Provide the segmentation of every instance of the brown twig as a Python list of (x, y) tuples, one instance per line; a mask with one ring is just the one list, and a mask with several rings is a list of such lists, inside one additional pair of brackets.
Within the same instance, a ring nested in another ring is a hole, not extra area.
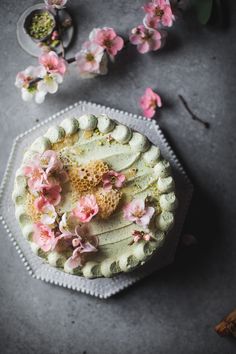
[(219, 334), (221, 336), (228, 336), (230, 335), (236, 337), (236, 309), (233, 311), (217, 325), (214, 328), (218, 335)]
[(203, 120), (194, 113), (190, 108), (186, 100), (182, 95), (178, 95), (178, 96), (182, 103), (185, 108), (190, 115), (192, 119), (197, 121), (204, 125), (206, 129), (207, 127), (207, 130), (210, 126), (209, 122)]
[(59, 36), (60, 43), (62, 52), (61, 54), (64, 59), (65, 57), (65, 50), (62, 37), (62, 34), (60, 22), (59, 13), (60, 10), (56, 9), (56, 13), (55, 17), (56, 21), (56, 26)]
[(34, 79), (29, 82), (29, 87), (30, 87), (36, 84), (40, 81), (44, 79), (40, 77), (38, 77)]
[(68, 64), (70, 64), (76, 61), (76, 58), (74, 57), (70, 57), (72, 58), (66, 59), (66, 60)]

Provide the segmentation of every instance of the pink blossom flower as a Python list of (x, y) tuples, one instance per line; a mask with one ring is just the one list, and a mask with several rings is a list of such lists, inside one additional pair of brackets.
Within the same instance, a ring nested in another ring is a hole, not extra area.
[(89, 37), (90, 41), (95, 43), (106, 49), (107, 52), (112, 58), (117, 55), (117, 52), (121, 50), (124, 46), (124, 42), (122, 38), (116, 34), (116, 33), (113, 28), (104, 27), (103, 29), (97, 28), (95, 29), (91, 32)]
[(79, 219), (79, 221), (84, 223), (88, 222), (97, 214), (99, 209), (97, 204), (96, 199), (94, 195), (84, 195), (86, 196), (82, 196), (79, 200), (76, 207), (72, 210), (72, 214)]
[(83, 261), (82, 256), (85, 253), (96, 252), (97, 250), (98, 242), (98, 238), (94, 236), (92, 236), (84, 235), (83, 227), (77, 226), (75, 230), (76, 235), (77, 237), (72, 239), (72, 247), (74, 247), (74, 251), (73, 251), (72, 255), (67, 261), (68, 266), (73, 269), (77, 267), (82, 265)]
[(47, 198), (44, 197), (46, 196), (39, 196), (39, 197), (35, 199), (34, 204), (35, 208), (42, 214), (41, 217), (41, 222), (44, 224), (52, 225), (55, 221), (57, 217), (57, 214), (53, 205), (50, 204)]
[(59, 230), (56, 235), (54, 247), (58, 252), (67, 250), (72, 247), (72, 242), (73, 238), (77, 237), (76, 230), (77, 224), (78, 226), (78, 219), (76, 219), (76, 223), (72, 223), (75, 225), (71, 225), (71, 217), (67, 215), (69, 213), (64, 213), (59, 223)]
[(171, 27), (173, 24), (174, 16), (170, 5), (169, 0), (153, 0), (146, 5), (145, 4), (143, 8), (147, 15), (145, 17), (147, 21), (150, 21), (150, 18), (155, 18), (156, 27), (155, 28), (160, 24), (167, 27)]
[(48, 73), (50, 74), (46, 74), (41, 78), (43, 79), (38, 82), (38, 89), (46, 95), (48, 93), (53, 94), (57, 92), (58, 91), (59, 83), (60, 85), (63, 81), (63, 77), (61, 74), (57, 73)]
[(55, 221), (57, 217), (57, 213), (53, 205), (49, 204), (45, 205), (42, 209), (42, 212), (41, 219), (40, 219), (42, 223), (48, 225), (52, 225)]
[(120, 189), (123, 185), (125, 181), (126, 178), (124, 174), (116, 172), (116, 171), (111, 170), (109, 171), (103, 175), (102, 179), (103, 183), (103, 187), (105, 191), (107, 191), (111, 190), (113, 186), (118, 189)]
[(43, 251), (47, 252), (53, 249), (54, 248), (55, 240), (55, 235), (53, 231), (46, 225), (40, 222), (34, 224), (34, 226), (33, 240)]
[(139, 26), (132, 29), (131, 33), (129, 38), (131, 43), (138, 46), (137, 47), (138, 51), (143, 54), (148, 52), (151, 51), (155, 51), (161, 48), (162, 46), (162, 37), (161, 32), (154, 29), (149, 29), (147, 28), (143, 25), (139, 25)]
[[(66, 214), (63, 214), (61, 221), (59, 224), (59, 228), (61, 233), (57, 238), (56, 236), (55, 247), (60, 248), (60, 242), (64, 241), (67, 247), (71, 247), (74, 249), (71, 257), (68, 258), (67, 263), (69, 267), (73, 269), (77, 267), (82, 264), (82, 253), (96, 252), (98, 244), (98, 238), (95, 236), (90, 236), (88, 229), (86, 225), (81, 225), (83, 226), (77, 225), (71, 232), (70, 229), (71, 217), (73, 218), (73, 215), (68, 217)], [(73, 219), (72, 223), (72, 225), (74, 221)]]
[(141, 97), (139, 102), (140, 106), (143, 111), (143, 113), (146, 118), (150, 119), (154, 116), (156, 112), (156, 108), (162, 106), (162, 102), (160, 96), (154, 92), (153, 91), (151, 88), (147, 88), (145, 91), (144, 95)]
[(45, 171), (47, 178), (52, 175), (55, 177), (58, 182), (62, 184), (68, 181), (68, 175), (67, 173), (63, 168), (63, 164), (58, 156), (57, 152), (56, 152), (52, 150), (47, 150), (41, 155), (40, 160), (40, 164)]
[(44, 197), (48, 200), (49, 204), (51, 204), (55, 206), (59, 204), (61, 200), (61, 194), (60, 194), (62, 189), (61, 186), (54, 181), (50, 181), (49, 179), (48, 183), (43, 184), (40, 189), (41, 192)]
[(41, 167), (36, 157), (35, 158), (35, 159), (31, 164), (26, 166), (23, 168), (23, 172), (26, 177), (28, 177), (28, 181), (27, 181), (29, 189), (34, 193), (38, 191), (39, 191), (42, 186), (43, 182), (46, 177), (46, 175), (44, 171)]
[(63, 164), (59, 158), (57, 152), (56, 152), (52, 150), (46, 150), (41, 156), (40, 161), (41, 165), (45, 170), (46, 174), (49, 175), (54, 172), (61, 171), (63, 168)]
[[(76, 232), (76, 228), (78, 225), (78, 219), (71, 214), (67, 213), (64, 213), (59, 223), (59, 229), (61, 233), (60, 237), (62, 238), (65, 237), (65, 238), (70, 237), (77, 236)], [(87, 229), (81, 227), (80, 232), (80, 234), (83, 230), (83, 234), (84, 236), (87, 232)], [(83, 226), (85, 226), (84, 224)]]
[(93, 77), (97, 75), (98, 74), (105, 75), (107, 72), (107, 57), (105, 53), (104, 52), (104, 48), (94, 43), (88, 41), (83, 44), (83, 45), (81, 50), (75, 56), (78, 69), (81, 76), (85, 78)]
[(153, 238), (151, 234), (147, 233), (143, 232), (145, 231), (134, 230), (132, 233), (133, 239), (130, 243), (131, 246), (133, 243), (137, 243), (142, 240), (146, 241), (150, 241)]
[(62, 76), (64, 75), (67, 69), (67, 62), (62, 58), (57, 55), (54, 51), (49, 51), (51, 52), (44, 52), (39, 58), (39, 63), (46, 69), (47, 73), (54, 74), (59, 74)]
[(145, 205), (145, 201), (141, 199), (134, 199), (134, 200), (126, 205), (123, 209), (124, 214), (124, 218), (129, 221), (135, 222), (136, 224), (144, 227), (148, 226), (153, 215), (155, 211), (156, 210), (152, 207), (146, 207)]
[[(82, 254), (87, 253), (94, 252), (98, 251), (97, 250), (93, 245), (88, 242), (87, 242), (85, 243), (84, 243), (75, 248), (72, 254), (72, 255), (67, 261), (68, 266), (73, 269), (77, 267), (82, 265)], [(74, 244), (76, 244), (75, 242)]]
[(48, 199), (44, 196), (40, 196), (36, 198), (34, 202), (34, 207), (35, 207), (37, 211), (41, 212), (45, 206), (49, 204)]
[(42, 91), (38, 88), (38, 83), (37, 79), (42, 75), (42, 68), (40, 67), (29, 66), (23, 71), (18, 73), (16, 77), (15, 86), (21, 89), (21, 93), (23, 101), (30, 101), (34, 98), (36, 103), (40, 104), (44, 101), (46, 93)]
[(44, 0), (45, 4), (46, 4), (47, 8), (52, 9), (50, 8), (57, 9), (62, 9), (64, 6), (65, 8), (65, 6), (67, 2), (67, 0)]

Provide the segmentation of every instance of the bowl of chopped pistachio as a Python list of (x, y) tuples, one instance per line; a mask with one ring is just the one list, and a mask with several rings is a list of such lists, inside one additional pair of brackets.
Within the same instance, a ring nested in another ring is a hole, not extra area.
[(54, 15), (49, 11), (46, 9), (37, 9), (39, 10), (34, 10), (28, 14), (29, 15), (25, 18), (24, 25), (24, 29), (25, 31), (32, 39), (33, 40), (37, 42), (41, 42), (47, 40), (51, 35), (54, 29), (55, 29), (56, 23)]

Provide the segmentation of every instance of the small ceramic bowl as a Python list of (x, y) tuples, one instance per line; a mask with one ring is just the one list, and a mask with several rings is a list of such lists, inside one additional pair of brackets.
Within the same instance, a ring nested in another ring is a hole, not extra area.
[[(26, 33), (30, 36), (30, 38), (36, 42), (41, 42), (46, 40), (50, 37), (56, 26), (56, 23), (54, 15), (49, 11), (45, 9), (37, 9), (39, 10), (34, 10), (25, 18), (24, 25), (24, 29)], [(42, 24), (44, 20), (48, 27), (48, 30), (43, 27)], [(39, 24), (40, 22), (40, 18), (42, 23), (37, 27), (37, 20)]]

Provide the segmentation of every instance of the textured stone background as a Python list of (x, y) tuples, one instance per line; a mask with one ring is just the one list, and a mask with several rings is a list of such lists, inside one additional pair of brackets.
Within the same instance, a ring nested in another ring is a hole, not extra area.
[[(140, 56), (132, 46), (124, 50), (110, 70), (108, 76), (88, 81), (76, 80), (76, 70), (71, 68), (72, 74), (67, 77), (59, 93), (49, 97), (42, 106), (24, 103), (14, 85), (15, 73), (34, 62), (18, 45), (15, 34), (17, 17), (28, 6), (34, 4), (33, 0), (17, 1), (1, 0), (0, 20), (0, 86), (1, 90), (0, 101), (0, 173), (2, 177), (14, 137), (55, 112), (80, 99), (85, 99), (132, 112), (138, 113), (137, 100), (147, 86), (158, 89), (165, 102), (159, 122), (191, 177), (196, 191), (185, 229), (197, 236), (198, 246), (185, 249), (180, 247), (174, 264), (144, 280), (115, 297), (105, 301), (49, 285), (31, 278), (21, 262), (14, 248), (1, 227), (0, 266), (0, 352), (6, 354), (27, 353), (85, 353), (89, 354), (104, 353), (173, 353), (234, 353), (236, 342), (230, 339), (221, 339), (213, 332), (213, 327), (225, 314), (236, 306), (236, 220), (235, 216), (236, 200), (235, 175), (236, 161), (235, 131), (236, 125), (236, 100), (235, 62), (236, 44), (235, 1), (230, 1), (231, 26), (225, 30), (200, 27), (192, 17), (188, 16), (171, 30), (167, 45), (163, 51)], [(80, 1), (70, 0), (70, 10), (78, 22), (77, 36), (71, 51), (72, 55), (94, 26), (115, 26), (123, 35), (133, 26), (140, 23), (143, 15), (140, 9), (143, 0), (124, 1)], [(190, 118), (178, 99), (178, 93), (183, 94), (196, 113), (211, 122), (211, 129), (207, 130)]]

